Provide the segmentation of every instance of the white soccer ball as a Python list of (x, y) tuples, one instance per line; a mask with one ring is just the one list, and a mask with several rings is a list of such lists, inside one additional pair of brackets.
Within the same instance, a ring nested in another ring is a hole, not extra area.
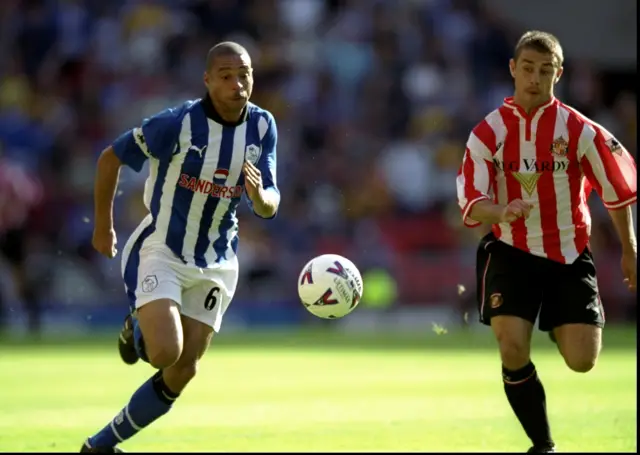
[(328, 319), (341, 318), (353, 311), (358, 304), (363, 294), (363, 283), (361, 275), (357, 267), (349, 260), (339, 255), (333, 254), (325, 254), (314, 258), (303, 267), (298, 280), (298, 292), (300, 300), (309, 312), (318, 317)]

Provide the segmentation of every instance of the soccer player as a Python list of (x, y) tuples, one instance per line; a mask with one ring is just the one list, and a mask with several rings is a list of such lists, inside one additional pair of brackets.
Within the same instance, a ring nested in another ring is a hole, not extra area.
[(95, 188), (95, 222), (93, 245), (100, 253), (112, 259), (116, 254), (116, 235), (113, 227), (112, 208), (120, 167), (124, 164), (139, 172), (148, 159), (151, 172), (145, 186), (144, 200), (149, 212), (125, 245), (122, 257), (122, 273), (132, 312), (126, 319), (119, 337), (120, 355), (125, 363), (133, 364), (140, 358), (159, 370), (135, 392), (128, 403), (113, 420), (83, 443), (81, 452), (121, 452), (117, 444), (130, 438), (169, 411), (184, 389), (196, 374), (198, 363), (206, 350), (214, 332), (219, 331), (223, 316), (234, 294), (238, 278), (237, 246), (238, 242), (238, 223), (236, 209), (244, 192), (254, 213), (261, 218), (274, 218), (281, 198), (276, 182), (276, 156), (277, 128), (272, 114), (249, 102), (253, 85), (252, 62), (246, 50), (237, 43), (224, 42), (210, 48), (203, 79), (208, 92), (204, 97), (161, 112), (116, 139), (112, 145), (103, 151), (98, 161)]
[[(0, 156), (0, 259), (6, 259), (11, 270), (18, 296), (23, 300), (28, 320), (28, 328), (31, 335), (38, 336), (41, 332), (42, 312), (36, 291), (37, 287), (30, 285), (31, 278), (28, 273), (27, 252), (27, 246), (29, 234), (29, 220), (32, 210), (42, 201), (43, 191), (41, 183), (36, 175)], [(0, 288), (0, 333), (6, 328), (7, 311), (4, 290)]]
[(529, 452), (555, 452), (555, 447), (547, 417), (545, 391), (530, 357), (530, 342), (534, 324), (539, 316), (539, 329), (554, 334), (559, 350), (569, 368), (577, 372), (587, 372), (593, 368), (599, 355), (604, 317), (589, 240), (591, 220), (587, 202), (591, 189), (595, 189), (610, 214), (622, 245), (622, 270), (626, 284), (632, 292), (636, 286), (636, 244), (630, 205), (636, 201), (636, 167), (632, 157), (610, 132), (554, 97), (554, 87), (562, 75), (563, 51), (555, 36), (541, 31), (529, 31), (520, 38), (509, 66), (515, 85), (514, 96), (484, 118), (471, 132), (457, 180), (458, 201), (463, 213), (464, 224), (470, 227), (491, 224), (493, 231), (481, 240), (477, 255), (478, 303), (481, 322), (491, 326), (499, 345), (505, 393), (512, 408), (533, 445)]

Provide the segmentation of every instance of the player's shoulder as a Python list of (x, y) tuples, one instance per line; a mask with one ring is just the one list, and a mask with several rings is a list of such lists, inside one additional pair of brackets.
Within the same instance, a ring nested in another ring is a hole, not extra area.
[(582, 127), (587, 127), (587, 130), (590, 130), (594, 133), (603, 132), (607, 132), (606, 128), (572, 106), (569, 105), (560, 101), (557, 102), (558, 108), (565, 111), (567, 117), (573, 119), (571, 120), (575, 122)]
[(249, 102), (247, 106), (248, 110), (248, 120), (260, 123), (263, 121), (269, 126), (271, 125), (275, 125), (275, 118), (273, 114), (268, 110), (261, 107), (256, 104)]
[(189, 114), (195, 110), (199, 108), (202, 101), (201, 97), (196, 99), (190, 99), (183, 102), (167, 109), (170, 113), (170, 114), (176, 121), (180, 122)]
[(485, 115), (476, 125), (476, 127), (487, 123), (491, 124), (495, 124), (498, 120), (503, 118), (503, 115), (505, 107), (501, 106), (494, 109)]
[(181, 103), (166, 108), (158, 112), (149, 119), (152, 120), (156, 123), (162, 123), (166, 125), (177, 125), (181, 124), (187, 114), (193, 111), (199, 105), (200, 99), (196, 99), (192, 100), (188, 100)]
[(482, 140), (504, 136), (505, 132), (505, 127), (504, 114), (502, 111), (505, 106), (500, 106), (487, 114), (474, 125), (470, 133)]

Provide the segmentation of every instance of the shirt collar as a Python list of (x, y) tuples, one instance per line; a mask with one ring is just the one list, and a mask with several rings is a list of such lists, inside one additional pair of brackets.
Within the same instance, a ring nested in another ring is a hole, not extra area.
[(201, 104), (206, 116), (212, 120), (224, 126), (235, 127), (243, 123), (247, 120), (248, 114), (248, 103), (243, 109), (240, 117), (237, 122), (230, 122), (223, 119), (220, 115), (215, 108), (211, 99), (208, 93), (201, 99)]

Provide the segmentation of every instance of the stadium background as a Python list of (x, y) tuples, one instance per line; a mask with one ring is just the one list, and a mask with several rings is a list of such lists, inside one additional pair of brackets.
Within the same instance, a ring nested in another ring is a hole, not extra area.
[[(564, 44), (566, 72), (557, 95), (612, 130), (637, 158), (636, 0), (535, 0), (325, 0), (0, 0), (0, 234), (10, 219), (19, 225), (27, 245), (26, 266), (17, 272), (0, 252), (1, 322), (8, 335), (0, 336), (0, 451), (76, 451), (84, 438), (107, 423), (151, 372), (147, 365), (125, 366), (115, 350), (116, 334), (128, 307), (120, 275), (120, 257), (107, 261), (91, 249), (93, 180), (97, 155), (121, 132), (163, 108), (203, 94), (201, 78), (207, 48), (224, 38), (242, 42), (253, 55), (256, 82), (253, 100), (274, 113), (279, 127), (279, 182), (284, 197), (276, 221), (260, 223), (242, 206), (240, 234), (241, 277), (238, 293), (197, 375), (171, 413), (124, 445), (125, 450), (153, 452), (180, 451), (526, 451), (526, 439), (503, 396), (496, 345), (488, 330), (477, 330), (474, 302), (473, 268), (478, 230), (463, 229), (455, 198), (455, 177), (470, 128), (513, 91), (507, 64), (517, 37), (529, 27), (554, 32)], [(637, 452), (637, 409), (636, 298), (622, 286), (619, 245), (607, 213), (593, 195), (593, 244), (608, 321), (602, 355), (594, 372), (580, 376), (568, 370), (551, 342), (537, 333), (533, 357), (547, 389), (551, 423), (561, 451)], [(325, 251), (350, 257), (365, 274), (365, 299), (354, 313), (340, 321), (322, 321), (309, 316), (296, 299), (296, 277), (306, 260)], [(122, 171), (115, 216), (120, 250), (143, 214), (142, 187), (145, 175)], [(46, 332), (42, 339), (22, 336), (28, 326), (25, 308), (30, 308), (33, 333)]]
[[(93, 177), (97, 154), (118, 134), (165, 107), (203, 94), (201, 75), (207, 48), (223, 39), (234, 39), (245, 45), (253, 56), (256, 80), (253, 101), (273, 112), (279, 124), (279, 182), (284, 196), (278, 219), (262, 224), (241, 205), (240, 287), (223, 329), (241, 326), (302, 324), (310, 320), (296, 300), (296, 278), (302, 265), (315, 254), (331, 251), (351, 258), (368, 276), (366, 289), (383, 288), (364, 297), (363, 308), (388, 291), (385, 324), (414, 323), (419, 329), (435, 318), (438, 323), (458, 324), (469, 310), (473, 321), (473, 254), (479, 231), (462, 228), (455, 200), (455, 177), (470, 128), (513, 91), (507, 63), (518, 35), (531, 26), (556, 32), (565, 46), (566, 72), (557, 95), (615, 132), (633, 154), (637, 154), (635, 17), (633, 1), (616, 1), (613, 9), (592, 0), (576, 13), (570, 1), (513, 2), (498, 0), (481, 2), (464, 0), (386, 1), (347, 0), (67, 1), (1, 1), (0, 147), (2, 159), (24, 167), (42, 187), (42, 196), (23, 225), (27, 233), (28, 265), (23, 280), (29, 298), (39, 303), (44, 329), (57, 331), (119, 324), (127, 308), (120, 275), (120, 256), (109, 262), (91, 249)], [(635, 299), (621, 285), (618, 242), (607, 214), (594, 194), (591, 201), (594, 216), (593, 241), (608, 318), (612, 321), (635, 318)], [(115, 214), (120, 250), (145, 211), (140, 194), (147, 169), (138, 175), (127, 169), (122, 173)], [(24, 327), (25, 313), (14, 275), (5, 262), (0, 269), (6, 326), (16, 330)], [(361, 309), (343, 323), (354, 325), (369, 323), (368, 311)]]

